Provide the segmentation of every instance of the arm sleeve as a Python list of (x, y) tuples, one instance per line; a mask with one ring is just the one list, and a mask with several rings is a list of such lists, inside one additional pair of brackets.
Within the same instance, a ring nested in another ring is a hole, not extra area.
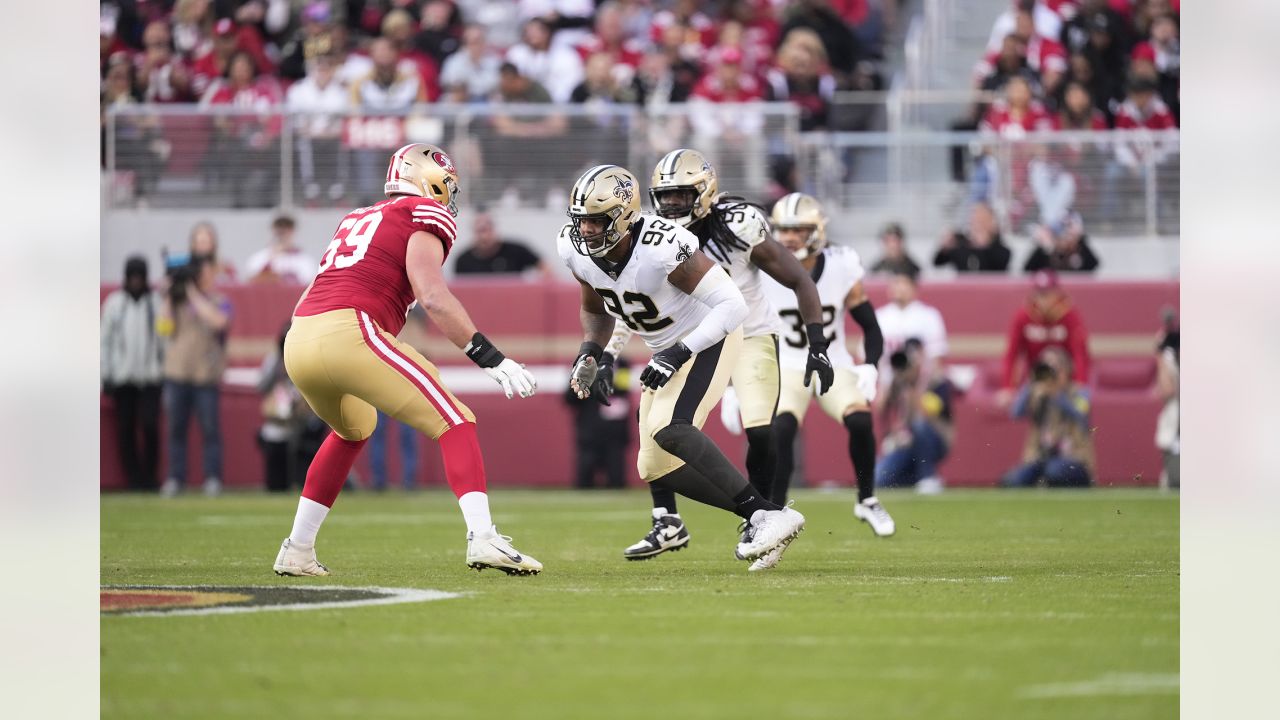
[(714, 265), (702, 278), (691, 295), (711, 308), (711, 312), (705, 317), (699, 326), (684, 337), (683, 342), (694, 354), (704, 350), (722, 340), (742, 323), (747, 316), (749, 309), (741, 293), (725, 271), (719, 265)]
[(614, 331), (610, 339), (604, 348), (604, 352), (609, 354), (616, 358), (620, 357), (623, 350), (634, 333), (630, 328), (623, 323), (615, 323)]
[(869, 300), (865, 300), (850, 310), (850, 315), (862, 330), (863, 334), (864, 351), (866, 364), (876, 366), (880, 361), (884, 345), (883, 336), (873, 308)]

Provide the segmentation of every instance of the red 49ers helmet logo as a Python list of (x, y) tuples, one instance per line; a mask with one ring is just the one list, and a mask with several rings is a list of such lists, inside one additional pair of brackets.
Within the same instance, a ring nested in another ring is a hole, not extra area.
[(450, 158), (441, 151), (435, 151), (431, 153), (431, 158), (448, 173), (457, 175), (457, 172)]

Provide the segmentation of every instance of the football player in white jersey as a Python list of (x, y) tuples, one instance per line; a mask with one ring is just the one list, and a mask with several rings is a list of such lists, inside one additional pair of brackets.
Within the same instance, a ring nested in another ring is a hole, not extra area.
[[(870, 525), (877, 537), (894, 535), (896, 524), (874, 495), (875, 456), (876, 446), (869, 404), (875, 399), (878, 377), (876, 367), (883, 350), (883, 339), (873, 308), (864, 291), (862, 281), (865, 272), (856, 253), (852, 248), (827, 245), (824, 214), (816, 198), (797, 192), (781, 198), (773, 208), (771, 220), (780, 242), (797, 257), (816, 283), (821, 301), (830, 357), (835, 367), (836, 380), (832, 391), (816, 399), (823, 411), (848, 429), (848, 449), (857, 480), (858, 501), (853, 514)], [(771, 498), (784, 503), (794, 462), (794, 441), (813, 394), (802, 382), (809, 339), (791, 291), (766, 279), (766, 291), (790, 330), (781, 337), (782, 387), (775, 426), (778, 443), (778, 473)], [(842, 314), (847, 310), (863, 332), (864, 363), (858, 364), (848, 350)]]
[[(805, 383), (816, 373), (819, 394), (827, 392), (835, 375), (825, 351), (821, 306), (815, 285), (794, 256), (772, 238), (765, 212), (745, 200), (720, 194), (715, 170), (702, 154), (692, 149), (677, 149), (664, 156), (653, 169), (649, 191), (654, 213), (685, 228), (697, 236), (700, 249), (729, 273), (750, 308), (743, 324), (744, 346), (731, 374), (731, 385), (722, 402), (722, 417), (732, 416), (730, 431), (739, 435), (745, 430), (748, 445), (746, 463), (749, 481), (766, 497), (770, 495), (775, 473), (776, 442), (771, 429), (779, 394), (778, 337), (784, 326), (764, 294), (762, 279), (766, 274), (793, 291), (792, 305), (798, 305), (804, 320), (811, 324), (814, 335)], [(623, 551), (627, 560), (640, 560), (686, 546), (690, 536), (678, 511), (675, 495), (661, 485), (651, 484), (653, 527), (646, 536)], [(628, 337), (625, 327), (616, 331), (608, 349), (616, 355)]]
[(585, 338), (571, 371), (571, 388), (582, 399), (592, 396), (607, 404), (611, 388), (611, 364), (603, 352), (619, 320), (640, 336), (654, 354), (640, 376), (643, 391), (639, 410), (640, 448), (636, 463), (642, 479), (695, 500), (732, 512), (743, 518), (745, 530), (734, 554), (741, 560), (755, 560), (768, 553), (780, 554), (805, 526), (802, 514), (767, 501), (700, 430), (710, 411), (722, 397), (742, 344), (741, 324), (748, 313), (747, 303), (726, 272), (698, 249), (697, 238), (674, 223), (640, 212), (639, 186), (631, 172), (614, 165), (600, 165), (586, 172), (572, 187), (568, 212), (571, 222), (563, 227), (557, 240), (558, 254), (581, 284), (581, 317)]

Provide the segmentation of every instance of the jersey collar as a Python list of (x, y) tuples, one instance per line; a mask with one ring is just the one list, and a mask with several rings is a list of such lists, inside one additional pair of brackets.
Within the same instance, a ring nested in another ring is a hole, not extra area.
[(626, 254), (620, 261), (614, 263), (599, 257), (590, 257), (594, 264), (603, 272), (611, 278), (616, 280), (634, 254), (643, 226), (644, 219), (640, 218), (630, 226), (628, 232), (631, 238), (630, 245)]
[(815, 264), (810, 274), (814, 282), (818, 282), (824, 272), (826, 259), (826, 253), (822, 252), (818, 256)]

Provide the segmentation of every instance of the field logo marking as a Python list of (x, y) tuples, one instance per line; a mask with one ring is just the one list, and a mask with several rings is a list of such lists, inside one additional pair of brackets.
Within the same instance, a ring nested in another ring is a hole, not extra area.
[(115, 585), (100, 587), (100, 611), (103, 616), (167, 616), (233, 614), (266, 611), (330, 609), (422, 602), (460, 598), (467, 594), (428, 589), (315, 585), (205, 586)]

